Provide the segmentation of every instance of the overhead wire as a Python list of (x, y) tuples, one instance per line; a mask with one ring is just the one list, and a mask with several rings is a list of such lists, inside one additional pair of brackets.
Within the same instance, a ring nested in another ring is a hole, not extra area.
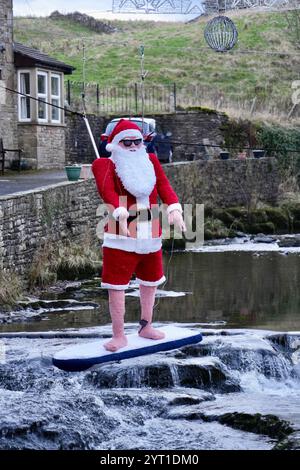
[(30, 99), (34, 101), (40, 102), (53, 107), (56, 108), (63, 110), (72, 114), (77, 115), (81, 117), (84, 117), (84, 114), (70, 109), (71, 108), (64, 107), (48, 102), (41, 98), (37, 98), (32, 96), (28, 94), (23, 93), (5, 86), (1, 85), (0, 84), (0, 88), (4, 89), (12, 93), (23, 96)]
[[(44, 103), (50, 106), (63, 110), (67, 113), (73, 114), (74, 115), (78, 115), (79, 117), (86, 118), (85, 107), (83, 113), (73, 110), (68, 107), (62, 107), (46, 101), (44, 99), (38, 98), (32, 96), (4, 86), (0, 84), (0, 88), (4, 89), (12, 93), (23, 96), (35, 101)], [(222, 148), (222, 145), (210, 144), (204, 144), (200, 142), (195, 142), (173, 141), (169, 141), (173, 145), (180, 145), (198, 147), (205, 148), (203, 147)], [(278, 148), (267, 147), (269, 148), (264, 147), (263, 150), (273, 152), (279, 151)], [(299, 153), (300, 149), (298, 150), (287, 148), (285, 148), (284, 151), (292, 153)], [(226, 148), (232, 150), (238, 150), (242, 147), (231, 146), (226, 146)], [(255, 150), (256, 147), (245, 146), (244, 149), (251, 150)], [(157, 140), (157, 143), (164, 143), (164, 141)]]

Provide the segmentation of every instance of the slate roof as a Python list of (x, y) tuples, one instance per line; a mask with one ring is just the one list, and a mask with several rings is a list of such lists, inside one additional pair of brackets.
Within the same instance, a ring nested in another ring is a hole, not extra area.
[(24, 45), (20, 43), (14, 42), (13, 46), (14, 48), (15, 57), (20, 58), (26, 59), (32, 62), (32, 65), (42, 65), (54, 69), (62, 71), (66, 74), (71, 74), (73, 70), (76, 70), (73, 66), (66, 64), (51, 57), (45, 54), (38, 50)]

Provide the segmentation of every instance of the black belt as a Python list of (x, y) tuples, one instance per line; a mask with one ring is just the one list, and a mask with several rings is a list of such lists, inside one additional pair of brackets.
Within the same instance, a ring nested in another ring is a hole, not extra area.
[(152, 214), (151, 209), (147, 208), (148, 209), (143, 209), (136, 211), (130, 210), (129, 213), (130, 214), (127, 220), (128, 222), (129, 223), (130, 223), (137, 218), (139, 219), (139, 222), (150, 221), (151, 221), (152, 217)]

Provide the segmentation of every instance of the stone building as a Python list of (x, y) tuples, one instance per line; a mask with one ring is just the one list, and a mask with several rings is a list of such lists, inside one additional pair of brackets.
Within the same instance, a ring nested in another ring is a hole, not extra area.
[[(6, 149), (14, 149), (21, 148), (24, 152), (23, 157), (31, 167), (39, 169), (62, 168), (65, 164), (65, 119), (63, 111), (47, 104), (42, 101), (60, 106), (64, 105), (64, 74), (71, 74), (74, 68), (62, 62), (58, 61), (39, 51), (13, 41), (13, 15), (12, 0), (0, 0), (0, 136)], [(15, 90), (29, 96), (18, 95), (4, 88)], [(14, 153), (7, 153), (7, 157), (14, 159)], [(36, 101), (30, 98), (29, 95), (40, 100)], [(6, 166), (11, 162), (7, 161)]]

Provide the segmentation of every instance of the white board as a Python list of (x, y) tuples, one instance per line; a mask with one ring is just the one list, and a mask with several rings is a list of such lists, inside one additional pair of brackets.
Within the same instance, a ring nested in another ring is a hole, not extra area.
[(109, 340), (107, 338), (82, 344), (71, 346), (60, 351), (54, 355), (52, 361), (55, 366), (66, 371), (82, 371), (94, 365), (114, 361), (118, 361), (139, 356), (178, 348), (185, 345), (199, 343), (202, 339), (202, 334), (194, 330), (170, 325), (158, 329), (165, 333), (165, 338), (158, 340), (152, 340), (141, 337), (136, 333), (127, 336), (128, 340), (128, 345), (115, 352), (111, 352), (106, 350), (103, 345)]

